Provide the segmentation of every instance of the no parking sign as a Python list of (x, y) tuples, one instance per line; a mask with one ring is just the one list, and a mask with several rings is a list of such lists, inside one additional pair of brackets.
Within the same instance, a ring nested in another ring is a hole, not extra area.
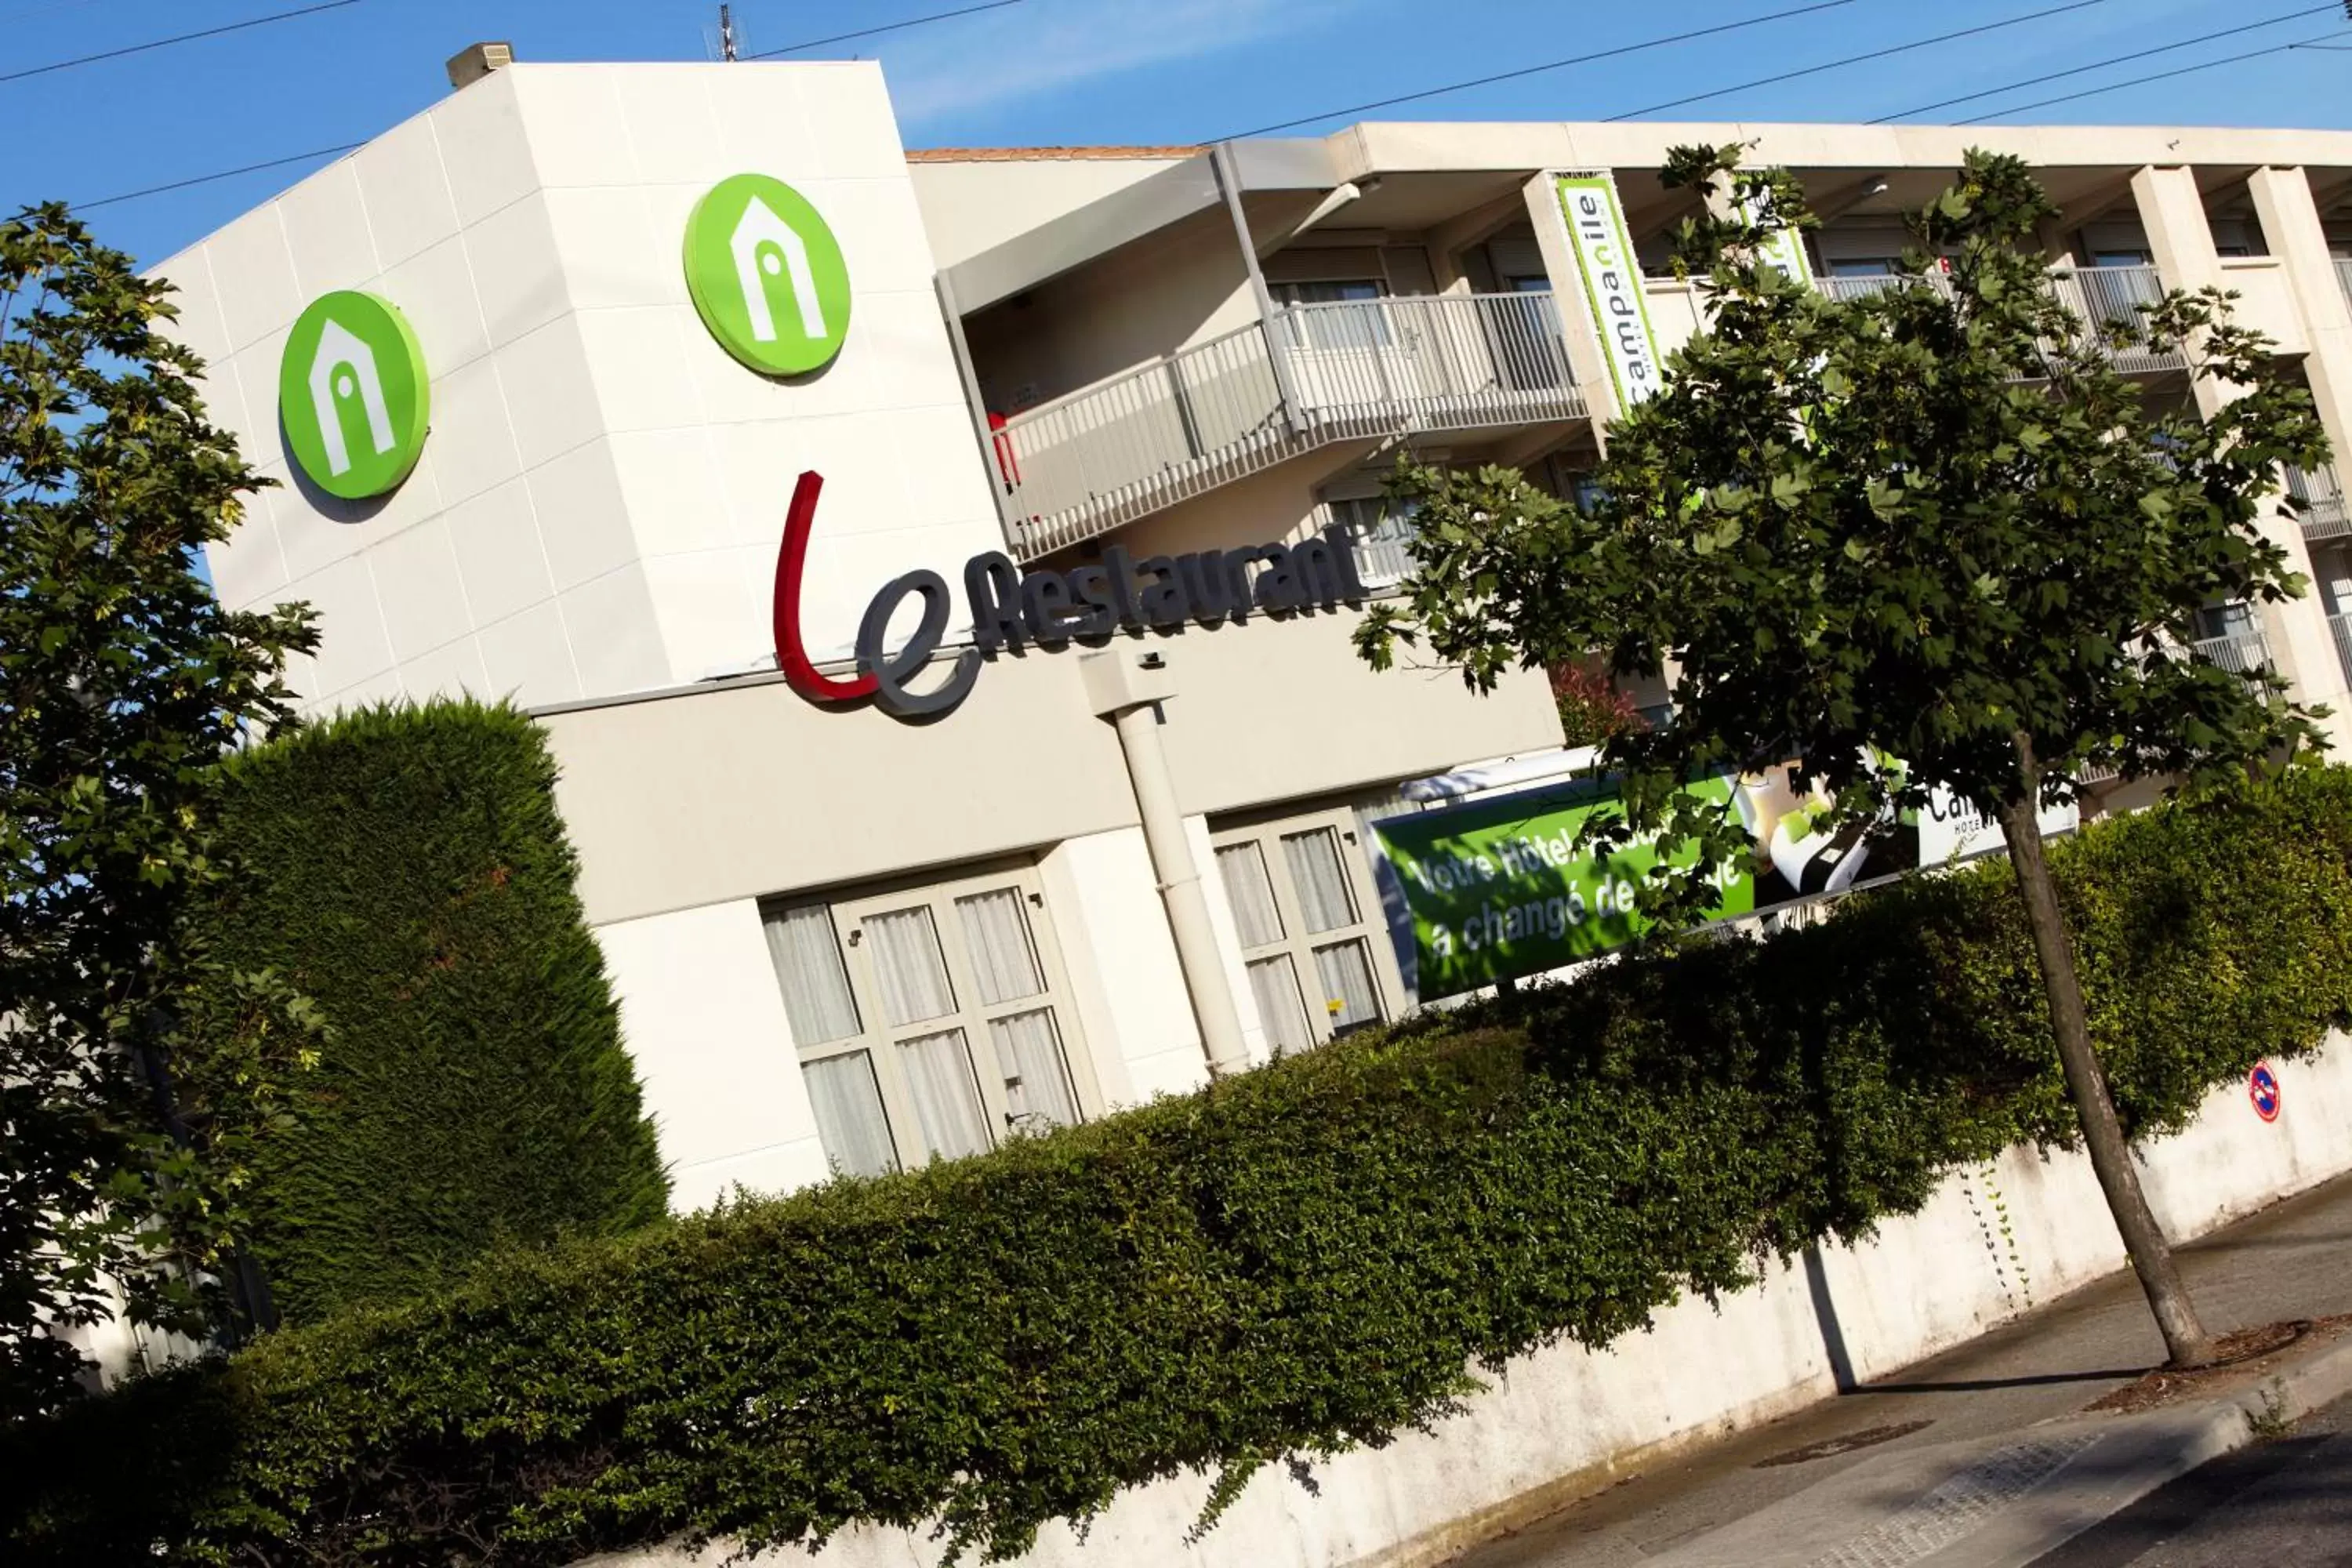
[(2280, 1086), (2273, 1068), (2265, 1061), (2259, 1061), (2252, 1070), (2249, 1079), (2249, 1096), (2256, 1113), (2265, 1123), (2275, 1122), (2283, 1105)]

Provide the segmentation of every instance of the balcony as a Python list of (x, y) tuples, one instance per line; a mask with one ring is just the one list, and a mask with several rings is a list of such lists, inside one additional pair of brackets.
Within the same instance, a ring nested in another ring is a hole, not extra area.
[(1014, 554), (1031, 561), (1322, 446), (1345, 441), (1585, 418), (1587, 406), (1574, 384), (1552, 295), (1533, 291), (1511, 294), (1433, 296), (1303, 304), (1012, 417), (995, 436), (996, 459), (1009, 490), (1005, 512)]
[[(2050, 281), (2054, 292), (2084, 326), (2079, 342), (2090, 342), (2105, 322), (2137, 323), (2138, 306), (2160, 300), (2165, 289), (2156, 268), (2142, 266), (2074, 268), (2051, 273)], [(2116, 369), (2126, 374), (2185, 369), (2186, 358), (2177, 350), (2159, 353), (2149, 349), (2135, 334), (2135, 340), (2109, 351)], [(1905, 276), (1889, 274), (1821, 278), (1814, 281), (1828, 298), (1850, 301), (1901, 287), (1913, 280)], [(1941, 274), (1929, 273), (1926, 280), (1942, 291), (1950, 287)]]
[(2352, 536), (2352, 515), (2334, 467), (2328, 465), (2309, 473), (2291, 467), (2284, 470), (2284, 488), (2288, 496), (2297, 502), (2302, 532), (2306, 542), (2316, 543)]
[(2273, 663), (2265, 637), (2261, 631), (2245, 631), (2233, 634), (2200, 639), (2189, 645), (2201, 660), (2248, 679), (2250, 682)]

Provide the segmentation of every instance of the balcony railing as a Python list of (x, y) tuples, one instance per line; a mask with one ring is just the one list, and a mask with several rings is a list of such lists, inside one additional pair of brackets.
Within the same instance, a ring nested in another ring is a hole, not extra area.
[[(1899, 289), (1916, 280), (1908, 274), (1882, 273), (1878, 274), (1835, 275), (1814, 279), (1815, 285), (1826, 297), (1842, 301), (1851, 301)], [(1944, 274), (1930, 272), (1919, 278), (1939, 292), (1949, 294), (1950, 285)]]
[(2196, 654), (2207, 662), (2244, 677), (2254, 677), (2273, 663), (2265, 637), (2259, 630), (2198, 639), (2190, 645)]
[(1402, 434), (1584, 418), (1587, 407), (1574, 383), (1551, 294), (1531, 293), (1419, 297), (1304, 304), (1014, 416), (994, 437), (1016, 555), (1033, 560), (1328, 443)]
[(2348, 682), (2352, 682), (2352, 614), (2338, 613), (2326, 616), (2333, 635), (2339, 659)]
[(2352, 300), (2352, 257), (2339, 257), (2335, 259), (2335, 268), (2341, 286), (2348, 300)]
[(2286, 494), (2302, 504), (2298, 509), (2302, 531), (2307, 542), (2317, 542), (2352, 535), (2352, 514), (2334, 467), (2325, 466), (2309, 473), (2289, 466), (2284, 474)]
[(2081, 267), (2052, 275), (2054, 289), (2085, 327), (2086, 336), (2098, 334), (2105, 325), (2118, 323), (2134, 330), (2122, 346), (2109, 348), (2118, 370), (2127, 374), (2185, 368), (2186, 357), (2177, 349), (2158, 353), (2148, 347), (2141, 331), (2139, 307), (2158, 303), (2166, 291), (2158, 269), (2150, 266)]
[[(2107, 322), (2116, 321), (2137, 327), (2139, 305), (2156, 303), (2165, 293), (2160, 277), (2153, 266), (2080, 267), (2050, 274), (2051, 287), (2083, 325), (2081, 341), (2089, 341)], [(2136, 331), (2129, 342), (2109, 351), (2118, 370), (2129, 374), (2183, 368), (2186, 360), (2177, 350), (2158, 353), (2146, 346), (2144, 335)], [(1850, 301), (1904, 286), (1914, 279), (1903, 274), (1829, 277), (1816, 279), (1817, 286), (1830, 298)], [(1929, 286), (1948, 294), (1951, 286), (1945, 275), (1931, 272), (1924, 276)]]

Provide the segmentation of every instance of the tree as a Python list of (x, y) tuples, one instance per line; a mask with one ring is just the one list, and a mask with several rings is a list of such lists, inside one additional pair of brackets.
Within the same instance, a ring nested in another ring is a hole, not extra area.
[[(1710, 201), (1681, 234), (1683, 266), (1707, 272), (1713, 325), (1672, 360), (1663, 390), (1613, 424), (1591, 516), (1539, 493), (1511, 471), (1402, 469), (1392, 487), (1422, 510), (1402, 604), (1374, 611), (1359, 633), (1364, 656), (1384, 667), (1398, 642), (1423, 644), (1483, 690), (1512, 665), (1549, 668), (1597, 649), (1623, 676), (1671, 675), (1672, 724), (1612, 736), (1598, 764), (1622, 775), (1622, 812), (1590, 828), (1600, 844), (1654, 834), (1698, 844), (1698, 867), (1658, 872), (1643, 900), (1661, 918), (1689, 920), (1715, 900), (1703, 871), (1745, 847), (1739, 823), (1681, 789), (1695, 775), (1758, 772), (1791, 759), (1832, 798), (1841, 824), (1921, 805), (1938, 785), (1996, 816), (2004, 828), (2045, 990), (2053, 1035), (2092, 1162), (2175, 1363), (2210, 1361), (2212, 1350), (2144, 1196), (2088, 1031), (2075, 963), (2044, 855), (2037, 808), (2072, 799), (2086, 769), (2221, 784), (2319, 737), (2272, 674), (2246, 679), (2195, 655), (2199, 611), (2220, 602), (2275, 601), (2301, 591), (2284, 553), (2257, 531), (2282, 464), (2323, 461), (2325, 439), (2306, 394), (2282, 380), (2260, 335), (2233, 324), (2221, 293), (2169, 294), (2137, 321), (2089, 331), (2052, 289), (2034, 235), (2054, 211), (2018, 159), (1971, 152), (1958, 182), (1911, 223), (1916, 247), (1885, 290), (1836, 301), (1760, 259), (1778, 229), (1813, 222), (1786, 173), (1742, 171), (1736, 147), (1675, 149), (1664, 178)], [(2192, 376), (2229, 395), (2213, 417), (2152, 401), (2113, 368), (2108, 347), (2127, 339), (2188, 354)]]
[(209, 962), (189, 916), (235, 872), (212, 852), (213, 808), (228, 750), (290, 721), (284, 657), (315, 646), (305, 606), (249, 615), (224, 610), (195, 567), (200, 546), (225, 538), (261, 481), (205, 416), (193, 385), (201, 363), (163, 329), (176, 314), (163, 284), (146, 279), (56, 205), (0, 225), (0, 1415), (13, 1420), (50, 1408), (72, 1394), (89, 1371), (81, 1354), (52, 1331), (91, 1325), (123, 1305), (136, 1320), (189, 1334), (218, 1323), (228, 1300), (266, 1321), (258, 1281), (237, 1278), (235, 1237), (253, 1148), (287, 1113), (284, 1079), (308, 1057), (316, 1016), (270, 973), (237, 974), (193, 1005), (189, 983)]

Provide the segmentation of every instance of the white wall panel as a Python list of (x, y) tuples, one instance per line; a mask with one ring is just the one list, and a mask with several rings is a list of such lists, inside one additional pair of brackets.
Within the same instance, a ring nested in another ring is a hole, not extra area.
[(530, 489), (522, 479), (514, 479), (446, 511), (447, 536), (454, 548), (471, 625), (493, 624), (551, 596), (554, 590)]
[(656, 1124), (662, 1157), (671, 1167), (674, 1209), (704, 1207), (736, 1184), (773, 1192), (824, 1180), (828, 1172), (754, 901), (743, 900), (604, 926), (596, 931), (621, 1008), (622, 1030)]
[(379, 136), (354, 153), (352, 160), (374, 238), (379, 263), (389, 268), (457, 235), (458, 216), (430, 115), (419, 115)]
[(1139, 1104), (1160, 1093), (1181, 1092), (1206, 1084), (1206, 1062), (1142, 831), (1132, 826), (1066, 840), (1044, 856), (1039, 871), (1105, 1099), (1120, 1105)]
[(478, 639), (485, 668), (485, 693), (525, 707), (575, 700), (583, 693), (561, 606), (550, 599), (482, 629)]

